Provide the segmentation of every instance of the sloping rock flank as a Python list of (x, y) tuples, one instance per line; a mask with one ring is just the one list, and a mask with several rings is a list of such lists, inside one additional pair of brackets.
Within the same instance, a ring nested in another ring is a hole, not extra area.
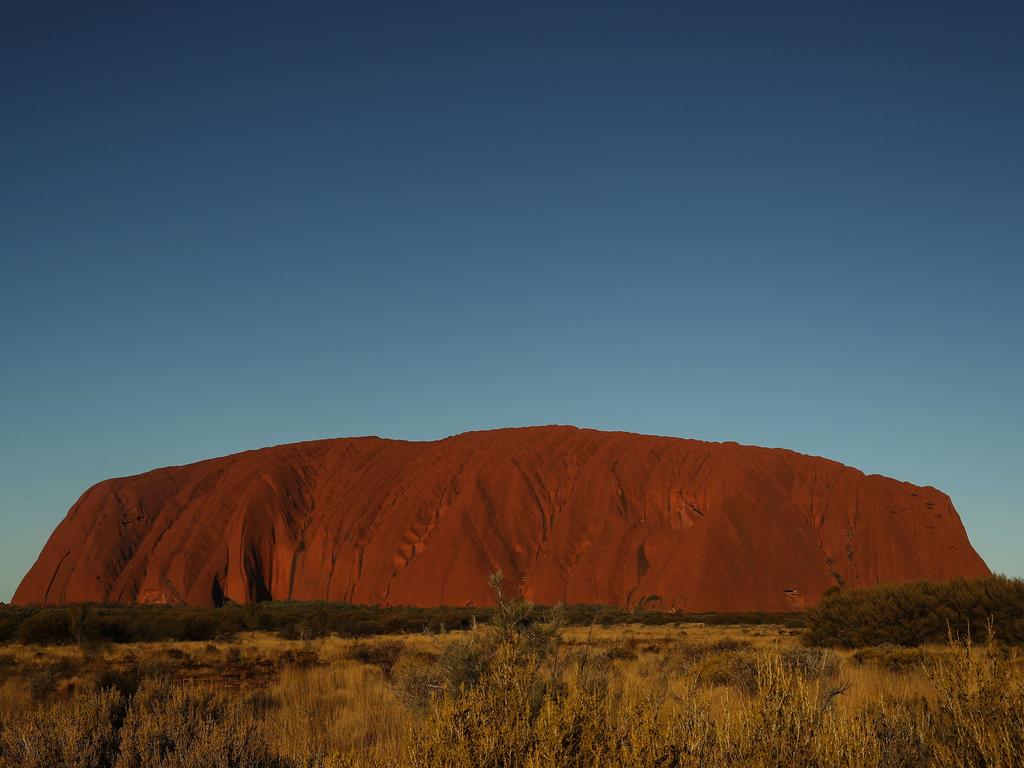
[(111, 602), (216, 604), (224, 600), (337, 600), (363, 604), (482, 605), (490, 602), (487, 573), (501, 567), (509, 585), (539, 603), (597, 603), (630, 606), (653, 594), (662, 608), (690, 611), (788, 610), (813, 603), (831, 586), (981, 576), (989, 570), (972, 547), (950, 499), (940, 491), (863, 473), (835, 462), (784, 450), (561, 427), (539, 427), (468, 433), (433, 442), (411, 442), (365, 437), (283, 445), (102, 482), (85, 492), (53, 534), (14, 596), (15, 603)]

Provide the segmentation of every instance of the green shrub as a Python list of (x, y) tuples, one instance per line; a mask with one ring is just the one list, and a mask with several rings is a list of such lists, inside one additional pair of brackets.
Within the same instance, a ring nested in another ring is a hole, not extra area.
[(1002, 641), (1012, 644), (1024, 644), (1024, 580), (993, 576), (972, 581), (921, 582), (853, 590), (834, 589), (826, 592), (818, 606), (808, 612), (805, 642), (811, 645), (848, 647), (853, 648), (886, 644), (906, 646), (945, 642), (948, 632), (965, 635), (993, 621)]
[[(0, 644), (11, 642), (16, 639), (21, 620), (15, 613), (11, 615), (0, 615)], [(10, 612), (10, 608), (0, 609), (0, 611), (6, 610)]]
[(28, 644), (58, 644), (67, 643), (72, 640), (70, 633), (68, 612), (64, 609), (42, 609), (32, 613), (20, 623), (17, 634), (17, 638), (20, 642)]

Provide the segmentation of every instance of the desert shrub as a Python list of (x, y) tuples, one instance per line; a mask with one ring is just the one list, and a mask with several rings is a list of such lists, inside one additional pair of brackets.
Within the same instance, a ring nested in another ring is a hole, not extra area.
[(424, 697), (442, 696), (455, 697), (480, 687), (492, 678), (495, 664), (507, 668), (518, 663), (534, 674), (544, 661), (552, 656), (560, 627), (560, 613), (552, 612), (543, 617), (534, 604), (522, 599), (506, 600), (501, 591), (501, 571), (491, 575), (490, 582), (496, 594), (497, 602), (490, 623), (475, 628), (464, 637), (446, 643), (434, 663), (427, 669), (422, 665), (411, 665), (397, 678), (403, 697), (415, 706), (424, 706), (427, 702)]
[(970, 768), (984, 768), (988, 766), (1014, 766), (1024, 764), (1024, 679), (1015, 654), (1007, 655), (999, 652), (989, 624), (988, 640), (983, 657), (979, 659), (973, 654), (970, 636), (961, 639), (951, 635), (949, 640), (950, 654), (934, 666), (933, 677), (938, 693), (935, 731), (934, 758), (936, 766), (966, 766)]
[(723, 764), (723, 752), (728, 749), (727, 736), (716, 725), (708, 709), (700, 704), (696, 695), (695, 680), (688, 680), (682, 697), (668, 697), (667, 678), (658, 677), (654, 685), (645, 686), (641, 691), (614, 704), (608, 715), (603, 749), (606, 753), (605, 764), (640, 768), (644, 766), (676, 766), (690, 768)]
[(206, 616), (193, 616), (186, 620), (180, 633), (172, 633), (170, 639), (182, 639), (188, 641), (208, 641), (223, 635), (223, 629), (214, 618)]
[(283, 668), (288, 667), (293, 668), (308, 669), (320, 663), (319, 654), (316, 649), (309, 646), (296, 649), (285, 649), (276, 659), (276, 666)]
[(286, 628), (283, 634), (286, 639), (307, 641), (323, 637), (329, 632), (324, 624), (312, 619), (300, 621), (296, 624), (290, 625)]
[(266, 717), (270, 713), (279, 709), (282, 705), (281, 699), (265, 689), (257, 689), (246, 694), (243, 703), (243, 708), (253, 713), (254, 716), (261, 719)]
[(748, 650), (753, 647), (752, 643), (748, 640), (725, 637), (714, 641), (706, 646), (709, 651), (716, 652), (731, 652)]
[(500, 642), (483, 677), (476, 686), (445, 692), (433, 699), (431, 710), (414, 735), (406, 755), (406, 764), (425, 768), (485, 766), (508, 768), (551, 766), (555, 768), (611, 765), (635, 768), (660, 765), (689, 766), (709, 765), (715, 743), (713, 726), (704, 709), (690, 709), (688, 718), (666, 710), (667, 686), (659, 683), (644, 688), (644, 696), (619, 699), (612, 695), (609, 658), (602, 652), (589, 657), (593, 664), (570, 664), (559, 679), (550, 676), (540, 656), (523, 652), (514, 643)]
[(767, 654), (756, 661), (755, 684), (759, 696), (750, 703), (741, 739), (740, 750), (752, 764), (775, 768), (787, 768), (791, 766), (815, 766), (820, 764), (817, 758), (816, 733), (820, 726), (823, 712), (819, 704), (817, 690), (808, 684), (796, 673), (786, 669), (777, 654)]
[(435, 660), (425, 663), (417, 661), (402, 666), (396, 676), (400, 695), (411, 706), (421, 708), (427, 705), (431, 697), (444, 693), (453, 694), (458, 691), (473, 689), (482, 684), (494, 662), (496, 654), (503, 643), (510, 642), (521, 654), (545, 657), (551, 652), (553, 635), (547, 634), (547, 626), (533, 622), (533, 606), (525, 601), (515, 601), (507, 605), (498, 621), (475, 629), (466, 636), (445, 643), (443, 634), (436, 639), (442, 647)]
[(419, 711), (425, 710), (434, 697), (443, 693), (446, 687), (445, 674), (437, 663), (420, 659), (403, 659), (392, 672), (395, 683), (395, 691), (401, 701), (412, 710)]
[(83, 662), (93, 664), (98, 663), (104, 660), (111, 650), (111, 645), (108, 641), (98, 640), (91, 638), (86, 638), (80, 644)]
[(139, 674), (142, 679), (159, 678), (164, 678), (171, 679), (180, 672), (180, 665), (176, 662), (172, 660), (158, 656), (145, 656), (136, 663)]
[(114, 690), (94, 693), (77, 695), (38, 711), (24, 713), (13, 722), (6, 724), (0, 732), (0, 768), (110, 768), (115, 758), (118, 742), (118, 729), (124, 713), (124, 698)]
[(839, 659), (834, 653), (828, 650), (819, 648), (796, 648), (781, 651), (779, 656), (781, 664), (788, 670), (792, 671), (807, 680), (830, 679), (838, 675), (840, 668)]
[(921, 670), (931, 660), (932, 655), (919, 648), (908, 648), (890, 645), (883, 645), (874, 647), (859, 649), (852, 654), (851, 659), (858, 664), (872, 666), (892, 672), (908, 673)]
[(77, 643), (81, 643), (85, 637), (90, 624), (90, 606), (86, 604), (78, 603), (69, 606), (66, 610), (68, 628), (68, 632), (73, 641)]
[(56, 675), (62, 678), (68, 678), (73, 676), (78, 673), (82, 666), (82, 659), (69, 656), (58, 656), (52, 661), (50, 665)]
[(753, 648), (751, 641), (728, 638), (722, 638), (712, 642), (676, 642), (669, 647), (666, 652), (668, 664), (678, 672), (686, 672), (703, 661), (706, 657), (714, 655), (727, 657), (731, 654), (748, 651)]
[(691, 672), (700, 684), (713, 687), (718, 686), (730, 686), (748, 695), (755, 695), (758, 691), (758, 679), (757, 656), (748, 652), (726, 651), (715, 651), (705, 655), (691, 668)]
[(499, 595), (497, 629), (480, 632), (481, 640), (476, 646), (462, 646), (451, 658), (462, 660), (455, 668), (468, 669), (457, 688), (442, 683), (431, 696), (428, 713), (411, 738), (404, 762), (417, 768), (483, 768), (572, 767), (613, 765), (634, 768), (645, 766), (695, 766), (716, 764), (719, 756), (716, 727), (702, 706), (668, 710), (667, 680), (661, 675), (643, 685), (641, 696), (613, 692), (612, 662), (607, 652), (573, 651), (560, 670), (551, 649), (557, 638), (557, 625), (547, 626), (531, 638), (534, 624), (521, 620), (528, 607), (520, 603), (506, 605)]
[[(4, 615), (0, 611), (0, 644), (12, 642), (16, 638), (20, 623), (20, 619), (13, 615)], [(0, 609), (1, 611), (10, 609)]]
[(242, 702), (229, 696), (225, 692), (199, 686), (179, 686), (160, 680), (147, 680), (142, 684), (129, 706), (120, 735), (120, 747), (115, 768), (201, 768), (272, 768), (281, 764), (271, 753), (260, 731), (260, 722)]
[(446, 691), (435, 699), (426, 721), (415, 737), (407, 755), (409, 766), (460, 766), (485, 768), (524, 765), (532, 737), (532, 725), (540, 711), (543, 698), (539, 674), (539, 658), (525, 657), (515, 645), (501, 643), (490, 658), (483, 676), (474, 685)]
[(635, 660), (638, 656), (638, 641), (634, 638), (630, 637), (619, 640), (613, 643), (604, 650), (605, 656), (611, 660)]
[(125, 623), (118, 617), (100, 614), (93, 611), (84, 630), (84, 639), (96, 643), (131, 642), (139, 638), (132, 637), (125, 628)]
[(114, 690), (121, 694), (125, 699), (130, 699), (138, 689), (143, 679), (143, 671), (137, 663), (125, 669), (120, 669), (113, 667), (104, 667), (98, 670), (93, 678), (93, 685), (98, 690)]
[(867, 702), (863, 707), (846, 718), (830, 711), (820, 724), (818, 752), (823, 766), (862, 766), (866, 768), (897, 766), (908, 768), (933, 768), (932, 749), (931, 714), (923, 699), (896, 702), (881, 700)]
[(961, 636), (985, 626), (988, 621), (994, 622), (1002, 641), (1012, 644), (1024, 644), (1024, 580), (994, 576), (970, 581), (959, 579), (947, 582), (923, 582), (850, 590), (833, 589), (825, 593), (819, 605), (807, 612), (806, 644), (855, 648), (885, 644), (915, 646), (927, 643), (944, 643), (949, 629)]
[(164, 648), (162, 652), (168, 659), (182, 663), (182, 665), (188, 665), (191, 661), (191, 657), (187, 652), (182, 649), (174, 647)]
[(94, 664), (89, 668), (92, 687), (98, 690), (115, 689), (128, 700), (134, 695), (144, 681), (152, 679), (170, 679), (180, 671), (181, 665), (178, 660), (161, 656), (150, 656), (144, 655), (140, 657), (133, 653), (128, 653), (117, 664), (107, 663)]
[(243, 606), (241, 610), (241, 620), (246, 629), (253, 633), (263, 628), (263, 610), (260, 603), (251, 603)]
[(401, 641), (390, 641), (386, 640), (374, 642), (358, 641), (350, 646), (345, 654), (347, 658), (378, 668), (389, 681), (392, 677), (394, 668), (402, 653), (405, 644)]
[(25, 675), (28, 685), (29, 692), (32, 699), (37, 702), (46, 700), (55, 692), (57, 685), (62, 679), (50, 665), (30, 669)]
[(13, 675), (17, 669), (18, 665), (17, 658), (12, 654), (0, 654), (0, 683)]
[(42, 701), (47, 699), (54, 693), (61, 682), (69, 679), (76, 675), (81, 667), (81, 661), (63, 655), (54, 659), (28, 668), (25, 675), (32, 698), (37, 701)]
[(697, 680), (706, 685), (713, 686), (726, 686), (732, 683), (735, 658), (731, 653), (712, 653), (701, 657), (693, 667), (693, 672)]
[[(611, 656), (620, 656), (619, 651), (579, 649), (560, 659), (553, 652), (560, 624), (535, 623), (530, 620), (531, 607), (521, 601), (504, 601), (499, 593), (493, 624), (478, 633), (476, 642), (452, 643), (439, 660), (444, 675), (431, 697), (429, 713), (414, 735), (406, 755), (406, 764), (424, 768), (486, 766), (514, 768), (530, 766), (657, 766), (694, 766), (711, 764), (716, 748), (715, 727), (703, 707), (668, 714), (666, 678), (660, 674), (645, 683), (642, 696), (630, 696), (612, 690), (615, 678)], [(636, 650), (627, 642), (627, 658)]]
[(465, 639), (458, 639), (448, 643), (441, 652), (436, 663), (446, 688), (453, 690), (463, 687), (472, 687), (478, 685), (485, 675), (492, 661), (497, 645), (496, 639), (493, 635), (476, 633)]
[(70, 634), (68, 612), (62, 609), (45, 609), (34, 612), (22, 621), (18, 627), (17, 638), (20, 642), (28, 644), (60, 644), (70, 642), (72, 638)]

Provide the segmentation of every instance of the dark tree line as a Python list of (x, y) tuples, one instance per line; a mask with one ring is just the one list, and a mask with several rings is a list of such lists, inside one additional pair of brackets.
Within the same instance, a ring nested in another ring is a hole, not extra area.
[[(352, 637), (468, 628), (473, 622), (488, 623), (495, 610), (490, 607), (456, 608), (379, 607), (330, 602), (267, 602), (248, 605), (230, 604), (219, 607), (87, 605), (83, 604), (61, 607), (0, 606), (0, 643), (61, 644), (91, 642), (134, 642), (188, 640), (201, 641), (223, 638), (246, 632), (274, 632), (293, 639), (311, 639), (332, 633)], [(701, 622), (715, 624), (785, 624), (794, 628), (802, 625), (802, 614), (724, 613), (679, 614), (650, 610), (630, 610), (606, 606), (573, 605), (561, 611), (567, 625), (610, 625), (632, 623), (659, 625)]]

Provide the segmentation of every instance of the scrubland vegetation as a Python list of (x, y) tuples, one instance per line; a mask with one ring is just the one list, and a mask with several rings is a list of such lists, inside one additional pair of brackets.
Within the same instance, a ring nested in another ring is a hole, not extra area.
[[(271, 631), (289, 639), (309, 640), (333, 634), (352, 637), (468, 628), (474, 621), (486, 623), (493, 614), (493, 607), (459, 608), (378, 607), (325, 602), (275, 602), (252, 605), (227, 604), (217, 608), (159, 605), (130, 606), (81, 604), (68, 607), (0, 606), (0, 643), (64, 644), (74, 642), (130, 643), (180, 640), (189, 641), (222, 639), (245, 631)], [(672, 613), (650, 610), (626, 610), (618, 607), (578, 605), (563, 608), (565, 626), (634, 624), (653, 625), (692, 624), (777, 624), (803, 626), (803, 613)]]
[[(88, 639), (62, 645), (13, 644), (0, 649), (0, 768), (149, 768), (333, 768), (363, 766), (637, 766), (1024, 766), (1024, 664), (993, 623), (971, 621), (975, 644), (954, 628), (940, 643), (911, 647), (874, 644), (852, 650), (825, 634), (832, 648), (813, 645), (816, 615), (809, 615), (809, 630), (779, 625), (643, 624), (573, 625), (560, 610), (538, 609), (522, 601), (501, 599), (487, 622), (453, 630), (345, 638), (329, 632), (307, 639), (260, 629), (252, 619), (232, 637), (210, 641), (112, 643)], [(821, 615), (834, 622), (837, 613), (823, 603)], [(889, 604), (874, 596), (866, 604)]]
[(991, 621), (998, 628), (999, 637), (1005, 642), (1024, 645), (1024, 580), (994, 576), (970, 581), (959, 579), (947, 582), (922, 582), (854, 590), (830, 590), (807, 616), (807, 643), (852, 648), (886, 643), (909, 646), (944, 642), (949, 631), (962, 635)]

